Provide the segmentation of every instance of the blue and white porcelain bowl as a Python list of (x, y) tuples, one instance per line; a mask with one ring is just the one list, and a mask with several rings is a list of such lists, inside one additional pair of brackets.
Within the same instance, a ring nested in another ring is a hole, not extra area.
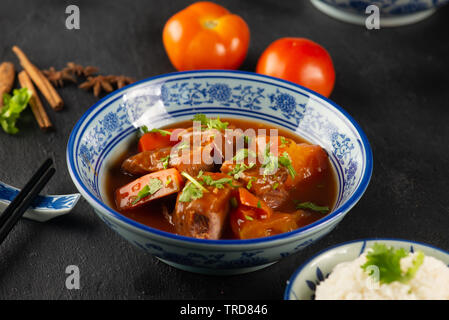
[[(143, 80), (110, 94), (89, 109), (77, 123), (70, 136), (67, 149), (67, 161), (70, 174), (76, 187), (102, 220), (111, 228), (134, 245), (175, 267), (195, 272), (217, 274), (232, 274), (248, 272), (263, 268), (287, 256), (297, 252), (330, 232), (359, 200), (367, 187), (372, 173), (372, 154), (367, 138), (356, 122), (341, 108), (329, 100), (305, 88), (283, 80), (252, 73), (234, 71), (207, 70), (167, 74)], [(244, 240), (207, 240), (190, 238), (161, 231), (138, 223), (118, 213), (108, 205), (105, 190), (105, 177), (109, 164), (136, 138), (137, 128), (143, 123), (151, 123), (155, 128), (190, 119), (198, 113), (229, 118), (247, 119), (274, 125), (294, 132), (313, 143), (319, 144), (327, 150), (338, 177), (338, 194), (335, 208), (331, 214), (312, 224), (291, 232), (267, 238)]]
[(375, 11), (369, 10), (367, 11), (367, 7), (374, 4), (378, 9), (381, 27), (392, 27), (406, 25), (418, 22), (428, 17), (434, 13), (438, 7), (448, 2), (449, 0), (311, 0), (312, 4), (318, 9), (324, 13), (334, 18), (347, 22), (365, 26), (365, 20)]
[(395, 248), (403, 248), (411, 252), (421, 250), (425, 255), (434, 257), (449, 266), (449, 253), (433, 246), (418, 242), (399, 239), (387, 239), (380, 238), (376, 239), (368, 239), (351, 241), (331, 247), (320, 252), (296, 270), (288, 282), (284, 295), (284, 300), (313, 300), (315, 296), (315, 292), (316, 286), (328, 276), (337, 264), (344, 262), (349, 262), (356, 259), (375, 243), (382, 243)]

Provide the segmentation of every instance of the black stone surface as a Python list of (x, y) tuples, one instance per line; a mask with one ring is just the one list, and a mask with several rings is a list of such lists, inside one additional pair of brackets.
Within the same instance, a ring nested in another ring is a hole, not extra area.
[[(331, 98), (350, 113), (366, 132), (374, 152), (374, 172), (369, 188), (361, 200), (334, 231), (316, 244), (264, 270), (244, 275), (228, 277), (203, 276), (177, 270), (138, 250), (117, 235), (96, 217), (86, 201), (82, 200), (71, 214), (44, 224), (22, 219), (0, 248), (0, 299), (84, 299), (101, 298), (124, 299), (221, 299), (281, 299), (287, 280), (299, 265), (319, 250), (344, 241), (369, 237), (396, 237), (421, 241), (449, 250), (449, 146), (449, 89), (449, 43), (448, 39), (449, 7), (443, 8), (427, 20), (412, 26), (371, 31), (334, 20), (317, 11), (308, 1), (216, 1), (246, 19), (251, 31), (251, 45), (242, 70), (254, 70), (258, 57), (266, 46), (277, 38), (288, 36), (307, 37), (321, 44), (330, 52), (336, 68), (337, 80)], [(188, 5), (191, 1), (37, 1), (1, 0), (0, 5), (0, 61), (9, 60), (20, 66), (10, 49), (14, 45), (20, 46), (38, 66), (61, 68), (69, 61), (98, 66), (104, 74), (125, 74), (139, 79), (174, 71), (164, 51), (161, 40), (162, 26), (170, 16)], [(66, 143), (71, 129), (87, 108), (98, 101), (93, 95), (70, 85), (59, 91), (66, 104), (63, 111), (56, 113), (47, 108), (56, 131), (41, 133), (30, 111), (26, 111), (19, 123), (21, 131), (16, 137), (0, 133), (0, 180), (21, 187), (42, 161), (49, 156), (55, 160), (57, 173), (45, 191), (54, 194), (76, 192), (67, 171), (65, 157)], [(81, 12), (81, 30), (65, 29), (65, 9), (68, 4), (77, 4)], [(71, 264), (79, 266), (81, 274), (81, 290), (67, 290), (65, 286), (65, 268)]]

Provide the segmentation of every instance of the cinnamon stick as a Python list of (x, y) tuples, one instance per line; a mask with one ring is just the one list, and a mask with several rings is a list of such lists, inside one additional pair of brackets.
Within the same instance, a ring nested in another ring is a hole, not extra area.
[(42, 103), (32, 82), (27, 72), (22, 70), (18, 75), (18, 79), (20, 84), (22, 88), (27, 88), (32, 92), (32, 96), (29, 102), (29, 104), (40, 128), (45, 131), (52, 127), (52, 124), (44, 108)]
[(63, 108), (63, 101), (55, 89), (49, 81), (35, 65), (33, 65), (27, 57), (19, 47), (13, 46), (12, 50), (16, 54), (19, 59), (22, 66), (26, 71), (30, 77), (46, 99), (52, 108), (57, 111)]
[(4, 62), (0, 64), (0, 110), (2, 109), (3, 103), (3, 94), (5, 93), (9, 93), (11, 90), (13, 86), (15, 77), (15, 72), (14, 65), (10, 62)]

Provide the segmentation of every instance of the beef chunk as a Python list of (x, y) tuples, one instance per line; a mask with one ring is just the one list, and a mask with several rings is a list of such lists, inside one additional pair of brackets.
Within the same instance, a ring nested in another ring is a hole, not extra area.
[[(226, 183), (219, 187), (202, 184), (209, 192), (203, 192), (202, 197), (184, 202), (180, 200), (182, 192), (178, 195), (175, 210), (173, 216), (173, 223), (178, 234), (186, 236), (204, 239), (220, 239), (225, 228), (226, 222), (230, 209), (230, 201), (233, 191), (233, 187)], [(203, 175), (210, 175), (214, 181), (224, 178), (229, 179), (229, 176), (221, 173), (206, 173)], [(201, 182), (201, 177), (197, 180)]]
[[(261, 173), (261, 169), (260, 165), (256, 165), (250, 169), (247, 169), (239, 173), (239, 179), (249, 191), (253, 193), (265, 202), (271, 209), (278, 209), (287, 201), (290, 193), (285, 184), (288, 178), (288, 171), (284, 168), (279, 168), (275, 174), (265, 176)], [(221, 167), (221, 172), (228, 174), (232, 172), (236, 167), (237, 164), (227, 160)]]
[(172, 148), (168, 147), (169, 148), (163, 148), (156, 150), (148, 151), (144, 151), (128, 158), (122, 164), (122, 170), (130, 174), (135, 175), (142, 175), (161, 170), (165, 169), (163, 159), (170, 155)]
[[(327, 169), (328, 157), (325, 151), (319, 146), (302, 143), (297, 145), (293, 140), (281, 137), (278, 146), (278, 150), (271, 154), (272, 159), (278, 159), (277, 169), (272, 173), (264, 174), (263, 162), (270, 156), (266, 155), (260, 156), (260, 153), (267, 154), (265, 146), (257, 148), (259, 155), (255, 164), (251, 167), (239, 171), (239, 164), (232, 160), (224, 162), (221, 168), (221, 172), (233, 174), (238, 173), (237, 179), (245, 184), (250, 191), (263, 200), (273, 209), (280, 209), (288, 200), (292, 190), (296, 188), (301, 184), (312, 179), (317, 176), (321, 175)], [(255, 143), (259, 144), (269, 138), (263, 136), (256, 138)], [(248, 159), (245, 159), (244, 165), (248, 166)], [(284, 161), (280, 161), (282, 157)]]

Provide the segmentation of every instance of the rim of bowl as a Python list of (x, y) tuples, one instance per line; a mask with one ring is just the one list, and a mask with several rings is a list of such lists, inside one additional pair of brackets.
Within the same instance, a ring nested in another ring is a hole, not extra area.
[[(360, 199), (368, 187), (371, 177), (373, 169), (373, 154), (368, 140), (366, 135), (357, 122), (341, 107), (334, 102), (318, 93), (295, 83), (285, 80), (252, 72), (233, 70), (206, 69), (204, 70), (197, 70), (167, 73), (143, 79), (126, 86), (111, 93), (101, 99), (89, 108), (81, 117), (77, 122), (72, 130), (67, 144), (66, 155), (68, 170), (74, 184), (86, 200), (90, 200), (103, 210), (102, 214), (106, 213), (113, 218), (117, 219), (126, 225), (136, 228), (144, 233), (150, 233), (177, 241), (188, 242), (193, 244), (216, 245), (240, 245), (270, 243), (280, 239), (284, 239), (295, 236), (307, 234), (335, 220), (340, 216), (348, 212)], [(175, 234), (153, 228), (130, 219), (110, 207), (103, 202), (96, 198), (84, 184), (75, 169), (73, 148), (75, 138), (80, 128), (84, 121), (95, 109), (114, 96), (119, 96), (126, 90), (139, 85), (143, 83), (179, 75), (195, 75), (202, 73), (213, 73), (222, 74), (226, 73), (250, 76), (257, 78), (267, 79), (290, 85), (305, 91), (312, 97), (317, 97), (323, 100), (343, 115), (351, 124), (355, 128), (361, 139), (361, 143), (365, 152), (366, 166), (360, 184), (349, 199), (340, 207), (326, 216), (308, 225), (289, 232), (273, 236), (253, 239), (241, 240), (227, 239), (219, 240), (199, 239)]]
[(284, 300), (289, 300), (289, 293), (291, 292), (293, 284), (301, 272), (314, 260), (320, 256), (341, 247), (348, 245), (355, 244), (360, 242), (377, 241), (392, 241), (399, 242), (403, 243), (416, 244), (433, 249), (442, 253), (449, 256), (449, 251), (440, 248), (430, 244), (418, 241), (402, 239), (400, 238), (366, 238), (364, 239), (359, 239), (348, 241), (331, 246), (320, 251), (309, 258), (303, 263), (299, 266), (288, 280), (287, 286), (284, 292)]

